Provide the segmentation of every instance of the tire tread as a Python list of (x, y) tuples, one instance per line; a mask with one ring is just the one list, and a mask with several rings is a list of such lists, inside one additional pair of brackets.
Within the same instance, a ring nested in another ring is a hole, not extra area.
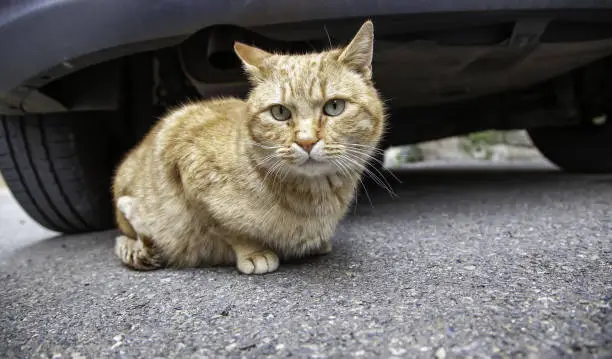
[(110, 196), (110, 180), (113, 162), (109, 147), (110, 141), (100, 132), (103, 128), (104, 118), (85, 120), (81, 114), (46, 114), (44, 115), (10, 116), (0, 116), (0, 166), (4, 179), (14, 196), (26, 212), (41, 225), (55, 231), (66, 233), (79, 233), (107, 229), (113, 226)]

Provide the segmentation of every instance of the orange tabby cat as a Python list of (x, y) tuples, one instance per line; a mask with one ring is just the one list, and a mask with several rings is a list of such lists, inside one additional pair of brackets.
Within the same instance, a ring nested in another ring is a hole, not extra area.
[(188, 104), (172, 112), (158, 123), (135, 149), (131, 151), (117, 170), (113, 188), (118, 226), (123, 234), (116, 239), (116, 253), (123, 263), (131, 268), (144, 270), (168, 266), (176, 267), (235, 264), (242, 273), (267, 273), (278, 269), (279, 259), (330, 252), (330, 240), (340, 219), (344, 216), (355, 193), (358, 182), (383, 133), (385, 118), (383, 104), (372, 82), (373, 24), (368, 20), (345, 48), (310, 54), (294, 55), (273, 54), (237, 42), (234, 47), (254, 87), (245, 101), (231, 98)]

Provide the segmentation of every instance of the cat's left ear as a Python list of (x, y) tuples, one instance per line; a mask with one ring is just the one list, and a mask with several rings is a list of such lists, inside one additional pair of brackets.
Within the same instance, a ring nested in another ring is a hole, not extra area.
[(372, 73), (373, 44), (374, 42), (374, 29), (373, 24), (369, 19), (361, 27), (350, 43), (350, 44), (346, 46), (338, 58), (339, 61), (345, 64), (355, 71), (361, 74), (367, 79), (371, 79)]
[(265, 60), (272, 56), (272, 54), (258, 48), (244, 44), (239, 42), (235, 42), (234, 46), (234, 50), (236, 54), (241, 60), (246, 71), (254, 78), (261, 79), (263, 72)]

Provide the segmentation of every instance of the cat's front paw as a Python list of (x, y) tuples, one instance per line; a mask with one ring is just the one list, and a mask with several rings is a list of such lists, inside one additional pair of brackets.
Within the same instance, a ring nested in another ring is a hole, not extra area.
[(151, 247), (147, 245), (140, 239), (133, 239), (123, 235), (116, 238), (115, 253), (122, 262), (126, 266), (136, 270), (151, 270), (163, 267), (162, 266), (161, 256)]
[(329, 241), (324, 241), (322, 244), (315, 253), (315, 255), (325, 255), (331, 253), (333, 248), (332, 242), (328, 240)]
[(245, 274), (261, 274), (273, 272), (277, 270), (279, 266), (279, 258), (275, 252), (268, 250), (264, 250), (262, 251), (254, 252), (237, 258), (237, 267), (239, 271)]

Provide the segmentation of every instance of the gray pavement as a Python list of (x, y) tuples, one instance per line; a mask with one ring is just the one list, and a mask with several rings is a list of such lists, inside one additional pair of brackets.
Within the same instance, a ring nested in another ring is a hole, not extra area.
[(381, 190), (370, 190), (372, 207), (364, 196), (350, 216), (339, 226), (332, 255), (283, 264), (278, 272), (263, 276), (242, 276), (232, 268), (173, 270), (139, 273), (121, 267), (112, 254), (114, 231), (75, 236), (56, 236), (32, 224), (4, 192), (0, 192), (0, 358), (130, 358), (305, 357), (514, 358), (612, 358), (612, 221), (612, 176), (571, 176), (534, 165), (530, 167), (456, 168), (423, 169), (399, 172), (403, 184), (393, 184), (400, 199), (392, 199)]

